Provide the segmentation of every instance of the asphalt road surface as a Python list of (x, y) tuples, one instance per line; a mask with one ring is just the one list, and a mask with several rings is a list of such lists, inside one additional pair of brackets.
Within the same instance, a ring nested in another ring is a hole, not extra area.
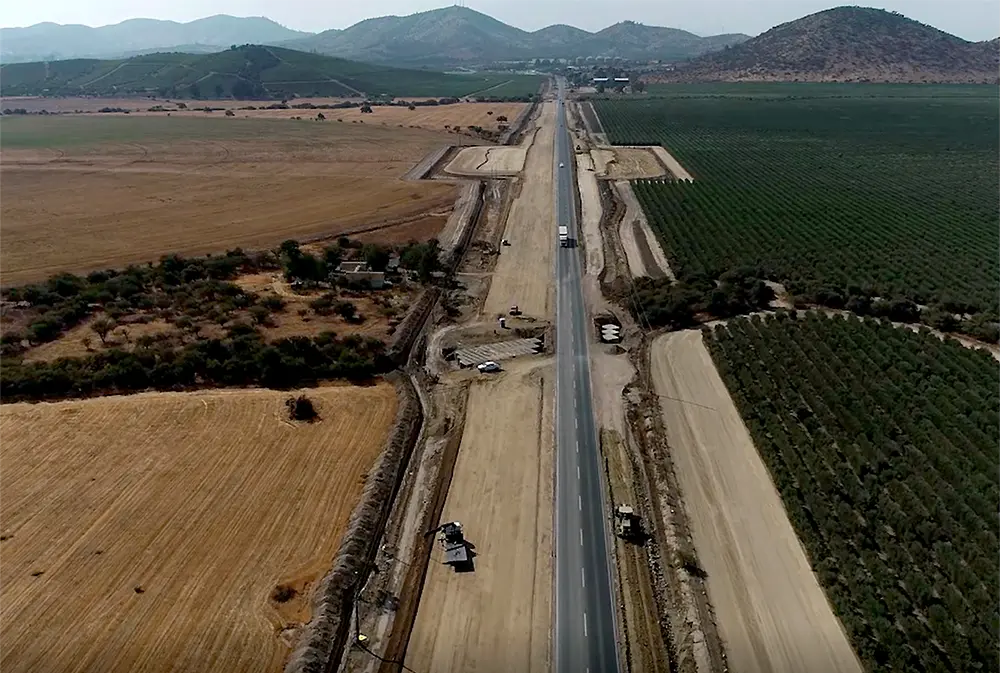
[[(588, 346), (588, 320), (581, 289), (581, 261), (576, 247), (559, 247), (556, 257), (557, 303), (556, 501), (555, 506), (556, 550), (555, 673), (618, 673), (617, 630), (613, 602), (607, 523), (611, 514), (611, 505), (606, 503), (600, 456), (592, 404)], [(557, 173), (556, 188), (557, 225), (568, 225), (571, 240), (576, 242), (579, 236), (575, 209), (574, 158), (564, 110), (564, 81), (558, 78), (558, 93), (554, 167)], [(559, 245), (555, 231), (554, 244)]]

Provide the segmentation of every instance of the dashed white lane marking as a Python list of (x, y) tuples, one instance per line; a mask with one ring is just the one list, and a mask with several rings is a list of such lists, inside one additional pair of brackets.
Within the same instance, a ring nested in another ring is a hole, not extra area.
[(587, 637), (587, 613), (583, 611), (583, 618), (584, 636)]
[(585, 585), (585, 571), (583, 567), (581, 569), (581, 578), (582, 586), (584, 589)]
[(583, 529), (579, 529), (579, 542), (582, 547), (583, 545)]
[(577, 473), (577, 477), (580, 481), (580, 465), (576, 466)]
[(575, 429), (578, 429), (578, 419), (576, 416), (574, 420)]
[(579, 511), (581, 511), (582, 507), (582, 500), (580, 495), (579, 494), (578, 499)]

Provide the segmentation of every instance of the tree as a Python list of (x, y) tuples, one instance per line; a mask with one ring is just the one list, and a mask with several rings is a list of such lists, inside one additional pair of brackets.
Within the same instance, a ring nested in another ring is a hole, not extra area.
[(236, 116), (233, 110), (228, 109), (228, 110), (225, 111), (225, 116), (232, 117)]
[(323, 121), (327, 118), (325, 116), (321, 111), (319, 114), (318, 112), (316, 119), (319, 121)]
[(106, 317), (102, 317), (95, 320), (91, 325), (91, 329), (98, 335), (102, 342), (102, 344), (106, 344), (107, 335), (117, 326), (116, 322), (111, 319)]
[(349, 301), (341, 301), (334, 307), (334, 311), (344, 319), (349, 322), (354, 322), (358, 321), (358, 314), (355, 305)]
[(409, 104), (408, 107), (409, 110), (412, 111), (416, 110), (416, 106), (413, 104)]
[(364, 103), (360, 108), (360, 112), (364, 114), (365, 113), (371, 113), (373, 112), (372, 108), (368, 103)]
[(367, 244), (362, 250), (364, 258), (370, 269), (374, 271), (384, 271), (389, 261), (389, 251), (385, 248), (376, 244)]
[(507, 122), (509, 118), (505, 115), (499, 115), (496, 119), (497, 122)]
[(333, 244), (324, 248), (324, 261), (327, 267), (328, 273), (335, 271), (342, 261), (343, 255), (343, 251), (341, 246), (337, 244)]

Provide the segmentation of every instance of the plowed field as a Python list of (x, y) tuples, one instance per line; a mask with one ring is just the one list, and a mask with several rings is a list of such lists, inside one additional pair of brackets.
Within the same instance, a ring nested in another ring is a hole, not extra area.
[[(368, 387), (331, 387), (309, 391), (322, 419), (314, 424), (292, 424), (285, 419), (284, 393), (256, 389), (185, 394), (148, 394), (46, 404), (19, 404), (0, 407), (0, 432), (3, 438), (0, 525), (3, 562), (0, 566), (0, 668), (7, 673), (138, 673), (228, 671), (280, 672), (297, 626), (309, 619), (311, 585), (327, 571), (368, 472), (382, 446), (397, 409), (393, 386), (384, 384)], [(284, 602), (275, 602), (274, 590), (288, 586)]]

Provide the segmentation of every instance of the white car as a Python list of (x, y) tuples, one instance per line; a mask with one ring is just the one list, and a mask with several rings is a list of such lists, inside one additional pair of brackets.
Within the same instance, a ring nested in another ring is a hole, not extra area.
[(496, 372), (501, 371), (501, 366), (497, 362), (491, 361), (487, 361), (477, 365), (478, 372), (485, 373)]
[(559, 163), (559, 168), (564, 168), (564, 163), (560, 162), (562, 163)]

